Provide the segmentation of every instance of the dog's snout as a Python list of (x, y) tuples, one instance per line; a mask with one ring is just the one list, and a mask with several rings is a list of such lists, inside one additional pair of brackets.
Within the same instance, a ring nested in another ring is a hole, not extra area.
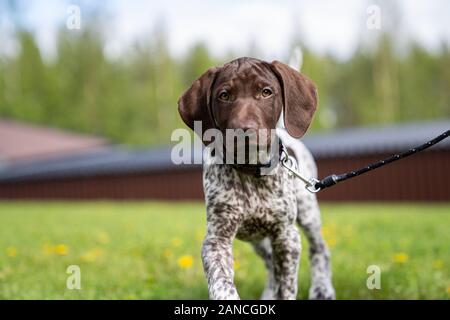
[(254, 120), (251, 119), (245, 120), (234, 119), (230, 124), (230, 128), (233, 129), (241, 129), (244, 131), (249, 131), (253, 130), (255, 131), (259, 129), (259, 127), (258, 123)]
[(244, 131), (248, 131), (252, 130), (254, 131), (258, 130), (258, 123), (255, 121), (251, 120), (243, 123), (242, 128)]

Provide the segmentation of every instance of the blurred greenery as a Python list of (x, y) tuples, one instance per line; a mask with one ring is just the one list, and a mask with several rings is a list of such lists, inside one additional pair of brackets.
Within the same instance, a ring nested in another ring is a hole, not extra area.
[[(0, 225), (0, 299), (207, 299), (208, 295), (200, 257), (201, 244), (205, 233), (205, 207), (200, 203), (114, 202), (36, 203), (2, 202), (0, 206), (2, 221)], [(332, 253), (333, 279), (338, 299), (450, 299), (450, 272), (449, 265), (450, 235), (448, 231), (449, 205), (428, 204), (422, 205), (388, 204), (322, 204), (323, 220), (323, 233)], [(263, 263), (247, 242), (234, 241), (235, 283), (243, 299), (258, 299), (265, 284), (265, 271)], [(307, 241), (302, 237), (303, 246), (299, 276), (299, 298), (306, 299), (310, 282)], [(67, 269), (68, 265), (78, 265), (81, 270), (81, 290), (66, 289)], [(381, 290), (369, 290), (365, 284), (369, 275), (366, 270), (372, 264), (381, 268)]]
[[(156, 29), (147, 41), (136, 42), (123, 56), (112, 58), (105, 54), (105, 41), (98, 24), (88, 23), (80, 31), (67, 30), (63, 25), (58, 33), (56, 54), (54, 58), (43, 57), (32, 32), (20, 27), (15, 34), (19, 49), (16, 55), (0, 55), (0, 117), (16, 119), (109, 137), (113, 142), (137, 145), (168, 144), (173, 128), (185, 127), (177, 113), (177, 99), (209, 66), (221, 64), (238, 56), (231, 52), (223, 57), (213, 56), (205, 44), (197, 43), (183, 56), (176, 56), (170, 52), (163, 28)], [(395, 42), (389, 32), (384, 32), (375, 39), (376, 44), (370, 50), (362, 44), (350, 58), (343, 61), (329, 55), (317, 55), (303, 45), (303, 72), (317, 83), (319, 89), (320, 105), (311, 130), (324, 130), (354, 125), (434, 119), (450, 116), (450, 48), (444, 43), (439, 50), (431, 52), (417, 43), (410, 43), (407, 49), (399, 52), (395, 48)], [(293, 39), (292, 47), (299, 45), (301, 41)], [(256, 48), (248, 54), (258, 55)]]

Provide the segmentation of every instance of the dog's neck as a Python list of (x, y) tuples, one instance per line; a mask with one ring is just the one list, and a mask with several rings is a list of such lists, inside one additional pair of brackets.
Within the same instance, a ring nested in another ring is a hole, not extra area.
[(272, 170), (278, 166), (282, 156), (284, 149), (284, 147), (280, 138), (278, 138), (278, 152), (272, 152), (271, 158), (270, 158), (269, 162), (265, 163), (249, 164), (230, 164), (234, 169), (242, 173), (252, 175), (258, 178), (269, 174)]

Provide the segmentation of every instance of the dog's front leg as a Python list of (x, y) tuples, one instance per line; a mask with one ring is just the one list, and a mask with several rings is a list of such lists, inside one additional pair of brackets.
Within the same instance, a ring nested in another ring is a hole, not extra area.
[(210, 299), (217, 300), (235, 300), (240, 299), (233, 281), (234, 276), (232, 246), (232, 239), (211, 235), (207, 235), (203, 243), (202, 250), (202, 257), (204, 270), (207, 278)]
[(272, 241), (274, 264), (274, 272), (277, 285), (275, 293), (275, 299), (292, 300), (296, 299), (297, 293), (297, 286), (298, 268), (301, 249), (301, 246), (299, 234), (297, 230), (294, 226), (289, 226), (276, 236)]

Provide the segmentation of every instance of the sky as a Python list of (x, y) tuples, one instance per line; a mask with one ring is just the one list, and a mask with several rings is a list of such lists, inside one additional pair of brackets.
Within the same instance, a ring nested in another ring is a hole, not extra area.
[[(366, 25), (369, 6), (375, 4), (380, 8), (381, 30), (388, 28), (394, 29), (399, 35), (398, 40), (412, 39), (421, 43), (432, 50), (438, 48), (443, 41), (450, 43), (450, 0), (414, 0), (383, 1), (349, 0), (344, 1), (322, 0), (311, 1), (299, 0), (229, 0), (225, 1), (185, 0), (152, 1), (138, 0), (124, 0), (96, 1), (27, 0), (21, 9), (20, 19), (24, 25), (34, 32), (44, 53), (51, 56), (55, 48), (55, 33), (59, 25), (65, 24), (68, 15), (66, 11), (69, 4), (79, 5), (81, 12), (81, 27), (83, 27), (83, 15), (99, 4), (99, 15), (103, 16), (105, 24), (106, 45), (105, 52), (112, 57), (119, 56), (136, 40), (148, 39), (157, 25), (162, 25), (168, 37), (169, 47), (174, 55), (182, 55), (197, 42), (202, 41), (210, 48), (215, 55), (224, 55), (228, 52), (243, 53), (256, 46), (264, 59), (279, 59), (288, 55), (293, 37), (298, 35), (308, 47), (319, 53), (328, 53), (343, 59), (350, 56), (360, 42), (370, 42), (380, 30), (369, 30)], [(13, 29), (12, 17), (2, 13), (0, 25), (5, 38)], [(3, 39), (4, 49), (15, 45)]]

